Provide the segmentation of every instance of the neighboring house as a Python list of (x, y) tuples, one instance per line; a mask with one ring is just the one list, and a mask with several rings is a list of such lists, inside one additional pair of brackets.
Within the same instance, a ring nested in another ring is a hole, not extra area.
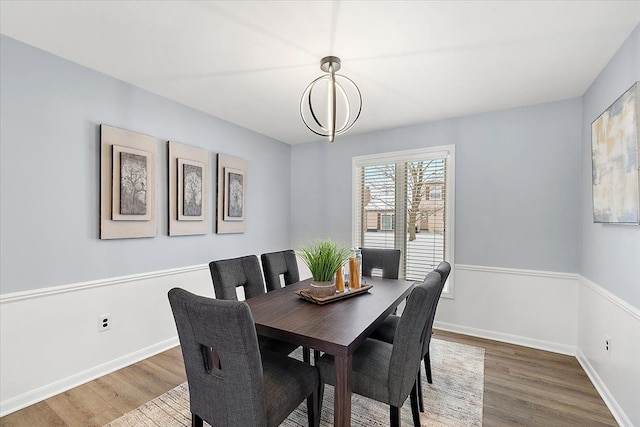
[(366, 230), (367, 232), (386, 231), (390, 231), (394, 229), (394, 225), (395, 217), (393, 205), (377, 199), (372, 199), (365, 207), (365, 217)]
[[(445, 212), (443, 183), (425, 183), (421, 201), (418, 209), (416, 225), (416, 232), (426, 231), (434, 233), (442, 234), (445, 228), (444, 217)], [(365, 223), (367, 232), (388, 231), (394, 230), (395, 215), (394, 212), (394, 201), (391, 197), (387, 197), (371, 198), (365, 207)]]
[(425, 185), (423, 192), (422, 199), (419, 206), (416, 232), (425, 231), (441, 234), (445, 231), (445, 214), (444, 191), (443, 183), (430, 183)]

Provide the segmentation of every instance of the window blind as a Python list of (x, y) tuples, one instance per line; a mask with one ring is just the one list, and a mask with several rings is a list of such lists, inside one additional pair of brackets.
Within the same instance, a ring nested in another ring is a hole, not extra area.
[(374, 159), (365, 159), (354, 162), (354, 217), (355, 243), (358, 247), (401, 249), (400, 276), (408, 280), (422, 281), (426, 275), (445, 259), (449, 260), (448, 221), (448, 167), (449, 159), (448, 152), (441, 151), (431, 154), (420, 153), (407, 156), (378, 156)]

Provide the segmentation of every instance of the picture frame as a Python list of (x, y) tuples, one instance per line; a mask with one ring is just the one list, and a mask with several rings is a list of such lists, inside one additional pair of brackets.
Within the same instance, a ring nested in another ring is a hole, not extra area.
[(223, 217), (225, 221), (244, 221), (244, 171), (238, 169), (226, 167), (224, 171), (224, 206)]
[(186, 159), (178, 158), (177, 163), (178, 167), (177, 176), (178, 181), (177, 186), (178, 195), (177, 200), (178, 204), (177, 209), (177, 217), (178, 221), (200, 221), (204, 219), (204, 207), (202, 203), (204, 194), (204, 183), (203, 179), (204, 171), (204, 164), (200, 162), (192, 161)]
[(168, 141), (168, 170), (169, 184), (168, 188), (169, 234), (171, 236), (204, 234), (208, 233), (209, 191), (209, 151), (174, 141)]
[(147, 190), (149, 166), (151, 162), (151, 153), (129, 147), (125, 147), (113, 144), (112, 149), (112, 209), (111, 220), (116, 221), (147, 221), (151, 219), (151, 212), (149, 208), (151, 201), (151, 192)]
[(156, 181), (157, 140), (150, 136), (102, 124), (100, 128), (100, 239), (111, 239), (153, 237), (157, 234)]
[(593, 223), (622, 224), (640, 225), (640, 181), (639, 177), (640, 125), (640, 83), (636, 82), (592, 123), (592, 185)]
[(220, 234), (233, 233), (242, 233), (246, 231), (247, 205), (247, 163), (244, 159), (219, 153), (217, 157), (217, 171), (218, 187), (217, 196), (216, 233)]

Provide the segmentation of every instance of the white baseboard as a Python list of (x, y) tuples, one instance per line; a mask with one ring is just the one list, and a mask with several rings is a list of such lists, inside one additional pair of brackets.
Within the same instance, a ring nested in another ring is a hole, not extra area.
[[(593, 282), (577, 274), (546, 272), (456, 264), (456, 298), (452, 300), (441, 299), (434, 327), (453, 332), (575, 356), (580, 363), (616, 420), (623, 426), (640, 425), (640, 315), (640, 310)], [(604, 347), (605, 336), (609, 338), (611, 344), (609, 353)]]
[(582, 352), (574, 347), (560, 345), (554, 343), (530, 339), (530, 338), (499, 333), (495, 332), (445, 323), (435, 321), (434, 328), (447, 331), (487, 339), (539, 349), (572, 356), (575, 356), (603, 400), (620, 426), (623, 427), (633, 427), (632, 423), (591, 364)]
[(73, 388), (108, 374), (145, 359), (179, 345), (178, 336), (159, 343), (120, 357), (116, 359), (46, 385), (1, 402), (0, 413), (0, 417), (16, 411)]
[[(585, 277), (579, 276), (578, 348), (577, 358), (617, 422), (623, 426), (640, 426), (640, 310)], [(605, 349), (605, 337), (609, 337), (610, 345), (609, 352)], [(628, 283), (632, 286), (637, 283)]]
[(456, 264), (454, 268), (456, 275), (456, 293), (454, 299), (440, 299), (436, 317), (436, 325), (440, 328), (466, 334), (575, 356), (576, 347), (578, 282), (576, 274), (566, 273)]
[(582, 352), (578, 348), (576, 358), (586, 373), (592, 383), (607, 406), (618, 423), (622, 427), (634, 427), (630, 420), (606, 386), (592, 365)]
[[(214, 293), (207, 264), (61, 286), (25, 292), (0, 295), (0, 373), (0, 417), (161, 352), (178, 344), (176, 329), (166, 293), (173, 287), (180, 287), (200, 295), (213, 297)], [(99, 331), (98, 321), (103, 314), (111, 315), (111, 330)]]
[[(178, 286), (200, 295), (214, 296), (207, 265), (200, 265), (177, 269), (62, 286), (20, 293), (0, 295), (0, 330), (1, 338), (0, 417), (178, 345), (175, 327), (166, 296), (168, 289)], [(640, 395), (640, 384), (634, 384), (640, 376), (640, 367), (636, 367), (640, 351), (633, 340), (640, 330), (640, 311), (583, 277), (573, 274), (462, 265), (457, 265), (456, 299), (441, 299), (434, 328), (569, 355), (575, 355), (618, 422), (623, 426), (637, 424), (639, 413), (633, 406), (634, 396)], [(614, 352), (610, 360), (601, 356), (598, 339), (605, 333), (612, 335)], [(97, 315), (112, 314), (112, 331), (97, 332)], [(47, 349), (43, 364), (42, 347)]]
[(435, 321), (434, 328), (447, 331), (507, 343), (543, 350), (566, 355), (575, 356), (576, 352), (575, 346), (567, 345), (536, 339), (481, 329), (452, 324), (450, 323)]

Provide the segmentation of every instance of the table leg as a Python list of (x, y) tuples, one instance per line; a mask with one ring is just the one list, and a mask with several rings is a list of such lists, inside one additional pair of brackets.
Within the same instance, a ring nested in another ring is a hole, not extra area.
[(336, 355), (334, 359), (335, 365), (335, 375), (336, 373), (335, 384), (334, 413), (334, 427), (351, 427), (351, 383), (352, 361), (351, 355)]

